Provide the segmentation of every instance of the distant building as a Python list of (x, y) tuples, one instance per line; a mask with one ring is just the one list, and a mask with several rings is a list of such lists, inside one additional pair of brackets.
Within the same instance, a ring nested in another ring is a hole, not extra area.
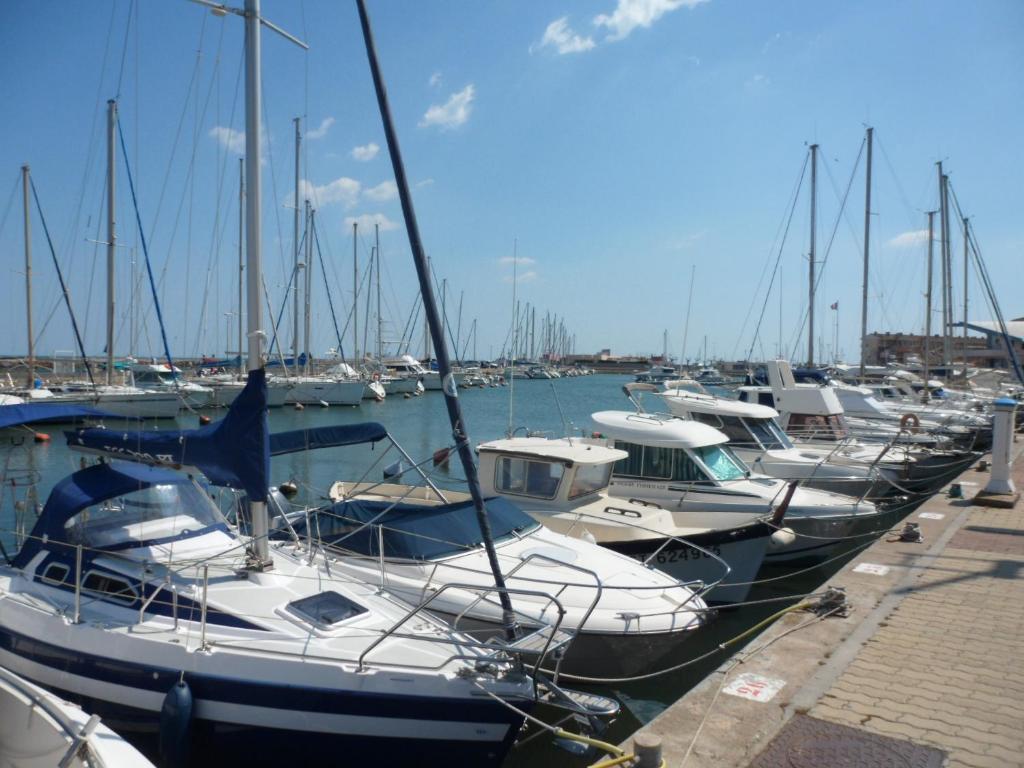
[[(896, 333), (871, 333), (865, 339), (865, 363), (871, 365), (901, 364), (915, 360), (925, 360), (925, 336), (916, 334)], [(966, 337), (968, 365), (985, 368), (1010, 368), (1002, 335), (997, 323), (985, 321), (967, 323), (968, 330), (984, 334)], [(1006, 322), (1013, 347), (1019, 359), (1024, 359), (1024, 318)], [(943, 338), (939, 335), (933, 335), (928, 346), (928, 365), (940, 365), (943, 361)], [(952, 363), (964, 358), (964, 337), (956, 334), (952, 341)], [(961, 329), (963, 324), (958, 322), (957, 329)]]

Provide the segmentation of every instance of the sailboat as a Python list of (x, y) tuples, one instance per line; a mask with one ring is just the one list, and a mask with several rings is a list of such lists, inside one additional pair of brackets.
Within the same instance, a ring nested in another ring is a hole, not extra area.
[[(186, 434), (98, 430), (98, 438), (111, 440), (112, 451), (145, 463), (113, 460), (81, 469), (57, 483), (20, 551), (0, 568), (0, 663), (40, 685), (108, 714), (110, 724), (155, 737), (176, 765), (194, 761), (276, 766), (293, 761), (299, 749), (303, 761), (401, 764), (411, 757), (424, 764), (498, 765), (513, 742), (537, 689), (513, 644), (481, 644), (366, 583), (338, 574), (326, 556), (268, 541), (267, 492), (269, 454), (262, 324), (260, 201), (260, 0), (246, 0), (244, 11), (213, 4), (215, 12), (243, 15), (246, 29), (246, 154), (250, 191), (247, 201), (248, 382), (222, 422)], [(249, 496), (242, 530), (222, 515), (196, 477), (163, 466), (167, 455), (160, 441), (195, 451), (220, 467), (208, 480), (239, 485)], [(89, 433), (73, 433), (69, 442), (85, 446)], [(359, 11), (368, 34), (364, 7)]]

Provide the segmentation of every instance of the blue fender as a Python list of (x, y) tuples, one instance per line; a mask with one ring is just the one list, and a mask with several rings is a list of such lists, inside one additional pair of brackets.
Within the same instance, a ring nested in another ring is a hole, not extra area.
[(162, 705), (160, 715), (159, 748), (160, 761), (163, 768), (183, 768), (188, 764), (191, 744), (191, 731), (193, 711), (193, 695), (186, 681), (181, 680), (167, 692)]

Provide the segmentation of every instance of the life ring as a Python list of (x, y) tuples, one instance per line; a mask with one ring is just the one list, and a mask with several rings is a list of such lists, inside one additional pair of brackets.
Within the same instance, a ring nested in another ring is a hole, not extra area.
[(905, 413), (900, 420), (900, 428), (906, 431), (909, 427), (909, 431), (913, 433), (918, 433), (920, 426), (920, 420), (916, 413)]

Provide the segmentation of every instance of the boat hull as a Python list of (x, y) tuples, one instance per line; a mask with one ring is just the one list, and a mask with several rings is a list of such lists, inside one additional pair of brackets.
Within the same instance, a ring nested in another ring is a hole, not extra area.
[[(302, 763), (320, 758), (327, 764), (337, 764), (340, 755), (355, 764), (402, 765), (414, 754), (419, 765), (500, 765), (522, 723), (521, 716), (482, 695), (479, 699), (390, 694), (371, 682), (333, 688), (268, 682), (260, 679), (236, 678), (215, 673), (216, 658), (209, 658), (206, 671), (183, 673), (195, 700), (190, 764), (278, 766), (295, 761), (297, 745), (301, 745)], [(127, 661), (124, 657), (92, 654), (46, 643), (4, 628), (0, 629), (0, 664), (101, 716), (109, 726), (145, 748), (154, 749), (158, 742), (160, 710), (166, 692), (180, 679), (181, 670)], [(529, 702), (516, 701), (516, 706), (529, 708)]]

